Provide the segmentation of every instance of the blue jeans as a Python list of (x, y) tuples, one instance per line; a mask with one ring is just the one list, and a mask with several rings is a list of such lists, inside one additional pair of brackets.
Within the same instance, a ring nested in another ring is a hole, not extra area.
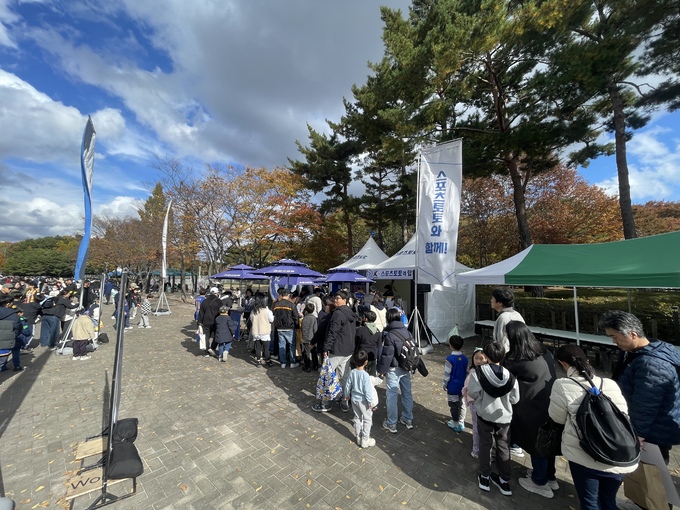
[(402, 411), (401, 418), (407, 421), (413, 421), (413, 400), (411, 390), (411, 373), (398, 367), (393, 370), (389, 370), (386, 375), (386, 394), (387, 424), (392, 425), (396, 425), (398, 418), (398, 407), (397, 403), (399, 390), (401, 390), (401, 395)]
[(278, 330), (278, 344), (279, 348), (278, 353), (280, 364), (295, 363), (295, 356), (293, 340), (294, 340), (294, 330)]
[(619, 488), (622, 483), (623, 475), (616, 475), (602, 472), (587, 468), (579, 464), (569, 461), (570, 470), (576, 491), (580, 501), (581, 510), (617, 510), (616, 495)]
[(532, 481), (538, 485), (545, 485), (549, 480), (553, 481), (556, 480), (555, 457), (545, 457), (531, 456), (531, 460), (533, 471), (531, 477)]
[(232, 345), (231, 341), (226, 343), (222, 343), (218, 344), (218, 357), (221, 359), (223, 356), (224, 351), (228, 354)]
[(41, 346), (46, 347), (55, 347), (60, 333), (60, 321), (58, 317), (51, 315), (44, 315), (42, 319), (40, 342)]

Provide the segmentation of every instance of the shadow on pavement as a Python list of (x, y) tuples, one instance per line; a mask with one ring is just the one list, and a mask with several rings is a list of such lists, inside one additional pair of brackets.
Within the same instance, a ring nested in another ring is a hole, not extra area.
[[(28, 394), (31, 388), (36, 382), (42, 369), (50, 356), (55, 355), (55, 351), (51, 351), (46, 348), (40, 348), (36, 350), (28, 351), (22, 351), (21, 358), (21, 365), (27, 368), (21, 372), (13, 372), (11, 357), (8, 361), (8, 370), (0, 375), (0, 383), (4, 387), (0, 396), (0, 437), (1, 439), (12, 419)], [(5, 495), (5, 488), (0, 465), (0, 495)]]

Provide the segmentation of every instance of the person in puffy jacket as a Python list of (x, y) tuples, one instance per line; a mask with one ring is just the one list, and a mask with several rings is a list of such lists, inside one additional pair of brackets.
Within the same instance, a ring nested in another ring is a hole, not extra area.
[[(335, 307), (330, 316), (323, 346), (324, 358), (329, 357), (333, 369), (337, 374), (343, 388), (350, 373), (350, 361), (355, 349), (355, 341), (357, 325), (356, 315), (348, 305), (348, 296), (347, 292), (340, 290), (334, 296)], [(328, 403), (319, 402), (311, 408), (318, 412), (326, 412), (331, 409)], [(349, 403), (341, 398), (340, 403), (343, 412), (349, 412)], [(322, 330), (321, 323), (318, 330)]]
[(617, 467), (601, 463), (595, 460), (580, 447), (580, 440), (575, 425), (576, 417), (579, 407), (586, 393), (580, 383), (585, 387), (590, 387), (586, 374), (621, 411), (627, 413), (628, 408), (626, 402), (617, 384), (612, 380), (595, 376), (586, 356), (580, 347), (573, 344), (560, 346), (556, 354), (556, 359), (566, 372), (567, 377), (557, 379), (553, 384), (548, 411), (550, 417), (557, 423), (565, 425), (561, 446), (563, 456), (568, 460), (574, 484), (582, 509), (605, 510), (616, 509), (616, 495), (625, 474), (635, 471), (637, 464), (626, 467)]
[(24, 344), (23, 329), (21, 321), (17, 310), (11, 307), (13, 299), (8, 295), (2, 295), (0, 299), (0, 349), (3, 355), (0, 364), (0, 372), (7, 371), (6, 355), (11, 352), (15, 372), (23, 371), (25, 367), (21, 366), (20, 362), (21, 348)]
[(379, 357), (377, 371), (380, 375), (385, 377), (386, 383), (386, 398), (387, 418), (383, 423), (383, 428), (392, 433), (397, 433), (397, 427), (398, 409), (397, 402), (399, 391), (401, 390), (402, 413), (399, 422), (408, 429), (413, 429), (413, 401), (411, 387), (411, 372), (403, 369), (399, 365), (398, 358), (405, 341), (413, 337), (401, 321), (401, 313), (398, 309), (390, 308), (386, 314), (387, 325), (383, 332), (383, 347)]
[(623, 352), (613, 377), (619, 385), (628, 405), (630, 419), (641, 442), (648, 442), (659, 446), (664, 460), (668, 465), (671, 447), (680, 443), (680, 383), (678, 377), (680, 366), (680, 354), (674, 346), (659, 340), (646, 338), (640, 320), (632, 314), (618, 310), (607, 312), (598, 324)]

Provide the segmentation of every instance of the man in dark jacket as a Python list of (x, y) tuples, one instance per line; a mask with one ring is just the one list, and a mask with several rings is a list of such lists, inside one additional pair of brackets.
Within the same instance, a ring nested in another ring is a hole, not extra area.
[(48, 347), (53, 350), (56, 349), (57, 342), (61, 333), (61, 322), (64, 321), (67, 309), (73, 309), (78, 308), (78, 303), (72, 304), (68, 297), (70, 291), (66, 289), (62, 289), (57, 297), (49, 298), (42, 303), (42, 322), (40, 338), (40, 344), (44, 347)]
[(113, 282), (107, 279), (104, 285), (103, 294), (104, 294), (105, 302), (106, 305), (109, 305), (112, 291), (114, 289), (114, 285)]
[(278, 334), (278, 353), (281, 368), (286, 368), (288, 362), (291, 368), (295, 368), (299, 365), (296, 361), (295, 353), (294, 330), (299, 327), (299, 315), (296, 305), (290, 299), (290, 293), (287, 289), (283, 288), (278, 291), (279, 298), (273, 305), (274, 322), (273, 324)]
[(399, 366), (398, 358), (405, 341), (412, 338), (411, 334), (405, 327), (401, 320), (401, 311), (395, 308), (390, 308), (386, 314), (387, 325), (383, 333), (383, 348), (378, 361), (377, 372), (386, 379), (386, 398), (387, 418), (383, 423), (383, 428), (392, 433), (397, 433), (398, 407), (397, 403), (399, 391), (401, 390), (402, 413), (399, 421), (408, 429), (413, 429), (413, 401), (411, 389), (411, 372), (403, 369)]
[[(16, 309), (11, 308), (13, 299), (8, 296), (4, 295), (0, 297), (0, 350), (5, 351), (10, 350), (12, 354), (12, 359), (15, 373), (26, 369), (20, 365), (20, 356), (23, 343), (21, 336), (22, 332), (22, 325)], [(7, 370), (5, 361), (0, 368), (0, 373)]]
[(371, 376), (376, 376), (378, 350), (381, 339), (381, 332), (377, 330), (375, 323), (377, 316), (372, 310), (364, 310), (362, 314), (362, 325), (356, 329), (356, 350), (360, 349), (366, 351), (368, 355), (368, 363), (366, 369)]
[(656, 444), (660, 449), (664, 460), (668, 465), (670, 450), (673, 445), (680, 444), (680, 383), (678, 379), (680, 368), (680, 354), (674, 346), (659, 340), (646, 338), (640, 320), (633, 315), (622, 311), (615, 310), (606, 313), (598, 324), (622, 351), (623, 355), (613, 376), (627, 402), (630, 419), (641, 441)]
[(211, 355), (210, 350), (214, 356), (215, 354), (214, 350), (217, 345), (214, 339), (216, 328), (215, 318), (219, 316), (222, 303), (218, 296), (219, 291), (216, 287), (212, 287), (209, 294), (201, 304), (199, 309), (198, 320), (198, 324), (202, 326), (206, 341), (206, 350), (203, 356), (208, 357)]
[[(355, 343), (357, 323), (355, 314), (348, 305), (348, 293), (341, 290), (335, 293), (334, 300), (335, 308), (331, 315), (324, 343), (324, 355), (329, 357), (333, 368), (337, 374), (343, 388), (350, 371), (350, 361), (355, 349)], [(343, 412), (349, 412), (349, 402), (343, 398), (340, 403)]]

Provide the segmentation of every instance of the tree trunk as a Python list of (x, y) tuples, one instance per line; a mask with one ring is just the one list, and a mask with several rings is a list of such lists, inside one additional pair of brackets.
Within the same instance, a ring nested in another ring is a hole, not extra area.
[(521, 250), (528, 248), (532, 243), (531, 233), (526, 214), (526, 203), (524, 182), (520, 173), (517, 162), (514, 156), (510, 156), (506, 159), (506, 163), (513, 185), (513, 198), (518, 228), (519, 238)]
[(348, 185), (344, 183), (343, 188), (343, 218), (347, 230), (348, 238), (348, 251), (349, 257), (353, 256), (353, 235), (352, 224), (349, 209), (349, 198)]
[(613, 117), (615, 132), (615, 138), (616, 162), (619, 186), (619, 199), (624, 237), (626, 239), (636, 238), (637, 234), (635, 224), (631, 201), (630, 192), (629, 174), (627, 161), (625, 123), (624, 104), (619, 90), (615, 83), (610, 78), (609, 89), (610, 96), (612, 103)]
[[(531, 233), (526, 213), (525, 183), (523, 179), (516, 160), (513, 156), (507, 159), (507, 165), (513, 184), (513, 199), (515, 207), (521, 251), (532, 245)], [(524, 288), (531, 293), (532, 297), (545, 297), (545, 289), (541, 286), (532, 286)]]

